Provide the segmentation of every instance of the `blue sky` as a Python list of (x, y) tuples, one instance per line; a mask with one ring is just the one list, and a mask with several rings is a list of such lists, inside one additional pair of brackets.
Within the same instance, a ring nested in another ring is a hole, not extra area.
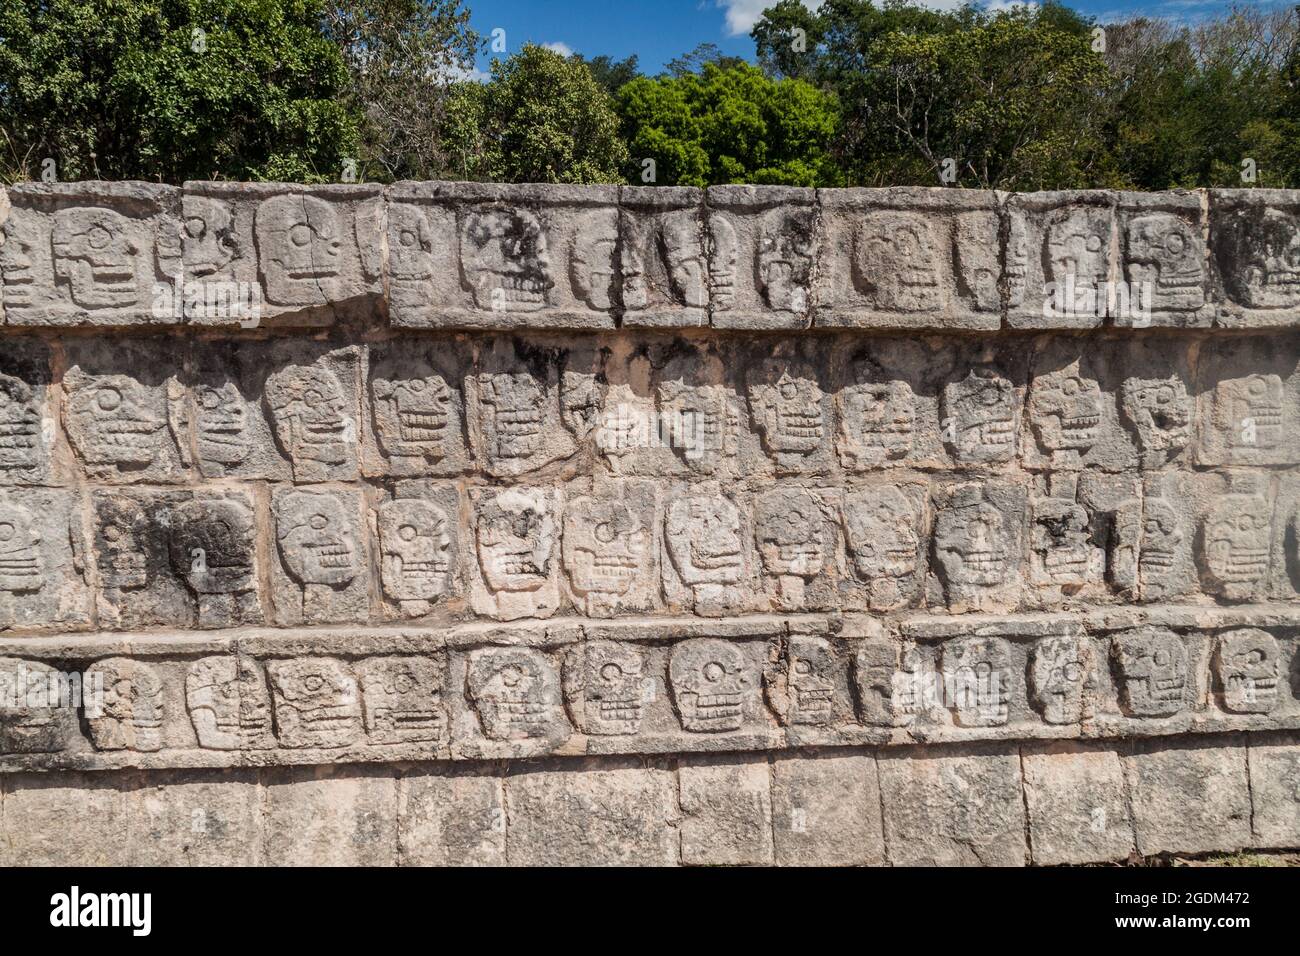
[[(637, 53), (643, 71), (655, 73), (669, 60), (704, 42), (715, 42), (725, 53), (752, 58), (754, 50), (747, 32), (759, 13), (774, 0), (463, 0), (472, 13), (472, 25), (487, 37), (495, 27), (504, 30), (508, 53), (527, 42), (562, 45), (557, 48), (592, 56), (606, 53), (617, 58)], [(1082, 0), (1068, 4), (1105, 22), (1138, 13), (1184, 20), (1219, 14), (1229, 7), (1223, 0)], [(957, 6), (962, 0), (926, 0), (927, 5), (942, 8)], [(1260, 6), (1284, 6), (1288, 0), (1257, 0)], [(487, 57), (478, 66), (486, 67)], [(811, 6), (817, 0), (804, 0)], [(1004, 0), (985, 0), (997, 4)]]

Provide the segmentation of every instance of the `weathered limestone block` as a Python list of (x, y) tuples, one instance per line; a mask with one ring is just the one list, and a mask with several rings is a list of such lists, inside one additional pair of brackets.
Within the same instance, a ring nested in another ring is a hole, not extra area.
[(534, 749), (543, 750), (563, 742), (572, 733), (564, 709), (560, 675), (553, 658), (532, 648), (480, 648), (470, 653), (464, 668), (465, 691), (483, 737), (490, 741), (521, 742)]
[(1122, 758), (1132, 810), (1138, 851), (1143, 854), (1174, 852), (1178, 853), (1231, 852), (1252, 844), (1251, 804), (1246, 755), (1241, 739), (1232, 737), (1190, 742), (1135, 742), (1132, 752)]
[[(301, 185), (262, 183), (187, 182), (184, 187), (182, 230), (187, 322), (198, 325), (259, 327), (331, 325), (341, 317), (365, 317), (381, 302), (382, 240), (385, 206), (382, 187), (367, 184)], [(232, 288), (237, 300), (252, 307), (234, 312), (213, 306), (209, 290)]]
[(4, 240), (0, 245), (0, 311), (6, 325), (43, 327), (167, 325), (182, 322), (160, 293), (181, 271), (180, 213), (181, 193), (176, 187), (140, 182), (85, 182), (81, 183), (22, 183), (8, 187), (9, 212), (3, 224)]
[(1264, 189), (1216, 189), (1209, 192), (1211, 245), (1224, 299), (1218, 310), (1217, 325), (1235, 328), (1295, 325), (1300, 319), (1300, 192)]
[(129, 866), (132, 858), (131, 831), (128, 825), (135, 775), (127, 773), (65, 773), (6, 774), (3, 798), (4, 836), (0, 843), (0, 863), (6, 866)]
[(754, 330), (807, 328), (810, 323), (811, 292), (817, 265), (818, 219), (815, 190), (805, 188), (737, 186), (712, 186), (706, 190), (712, 323), (715, 328)]
[(1203, 193), (1187, 191), (1171, 191), (1154, 194), (1122, 192), (1117, 195), (1117, 214), (1123, 278), (1127, 283), (1127, 289), (1116, 288), (1116, 303), (1110, 311), (1113, 325), (1138, 329), (1150, 326), (1209, 327), (1215, 318), (1215, 307), (1211, 297), (1212, 279), (1206, 242), (1208, 228), (1203, 211)]
[(744, 757), (711, 756), (684, 760), (678, 770), (682, 818), (680, 825), (682, 863), (689, 865), (770, 865), (774, 858), (772, 803), (770, 788), (771, 772), (767, 760)]
[(836, 606), (835, 563), (838, 517), (837, 492), (779, 488), (759, 494), (754, 501), (754, 535), (762, 573), (762, 586), (772, 606), (781, 610), (800, 611), (829, 608)]
[(614, 328), (618, 296), (615, 256), (618, 240), (617, 187), (578, 187), (468, 183), (400, 183), (392, 187), (389, 198), (387, 283), (393, 325), (403, 328)]
[(1023, 437), (1025, 467), (1058, 470), (1093, 468), (1109, 471), (1133, 470), (1136, 457), (1134, 437), (1120, 422), (1119, 403), (1121, 363), (1113, 356), (1080, 339), (1043, 337), (1034, 350), (1026, 413), (1029, 434)]
[(1004, 209), (1007, 230), (1006, 253), (1009, 292), (1007, 322), (1009, 328), (1032, 329), (1088, 329), (1102, 326), (1110, 310), (1111, 294), (1120, 271), (1114, 193), (1103, 191), (1059, 191), (1010, 195)]
[(398, 781), (398, 838), (400, 862), (404, 865), (429, 866), (493, 866), (506, 864), (506, 806), (502, 779), (489, 765), (475, 764), (464, 768), (448, 769), (441, 767), (424, 772), (406, 773)]
[(1003, 278), (999, 261), (999, 223), (995, 193), (910, 187), (885, 189), (819, 189), (822, 218), (814, 300), (814, 324), (821, 327), (998, 329), (1001, 325)]
[(1128, 807), (1120, 755), (1108, 747), (1061, 743), (1024, 748), (1022, 753), (1033, 862), (1040, 865), (1081, 864), (1121, 860), (1134, 850), (1134, 835)]
[(1275, 848), (1290, 847), (1300, 844), (1300, 748), (1293, 733), (1250, 737), (1247, 753), (1249, 766), (1252, 807), (1251, 822), (1256, 846)]
[(508, 820), (506, 834), (508, 860), (512, 866), (675, 866), (680, 840), (677, 831), (677, 784), (674, 773), (661, 767), (586, 761), (569, 761), (546, 769), (513, 771), (505, 779)]
[(644, 650), (636, 644), (596, 640), (577, 643), (566, 653), (563, 666), (563, 691), (569, 717), (581, 733), (598, 736), (620, 736), (640, 733), (647, 705), (655, 701), (658, 695), (655, 679), (649, 671)]
[(885, 841), (890, 862), (895, 865), (1025, 865), (1027, 854), (1025, 822), (1019, 755), (1014, 751), (993, 749), (911, 748), (880, 752), (878, 759), (884, 818)]
[(174, 703), (158, 669), (148, 663), (121, 657), (98, 661), (89, 668), (86, 674), (87, 682), (93, 687), (102, 687), (102, 695), (91, 694), (85, 706), (85, 713), (90, 736), (95, 748), (102, 751), (128, 750), (144, 752), (157, 751), (163, 748), (168, 718), (174, 714)]
[(726, 248), (712, 264), (722, 272), (722, 277), (711, 275), (702, 190), (692, 187), (619, 187), (619, 264), (622, 287), (622, 328), (705, 326), (709, 322), (710, 284), (720, 285), (725, 299)]
[(758, 558), (755, 554), (751, 515), (745, 501), (737, 501), (725, 492), (708, 492), (703, 485), (690, 490), (680, 489), (670, 495), (664, 522), (666, 560), (662, 563), (664, 591), (669, 604), (692, 609), (701, 616), (718, 617), (752, 608), (755, 603)]
[(319, 865), (348, 866), (370, 866), (393, 865), (397, 860), (397, 783), (387, 771), (356, 770), (338, 771), (325, 766), (282, 769), (264, 779), (264, 817), (265, 863), (274, 866)]
[(1020, 597), (1026, 499), (1023, 488), (1009, 483), (989, 481), (981, 483), (968, 483), (933, 489), (935, 515), (930, 590), (953, 611), (1007, 609), (1015, 606)]
[(802, 753), (778, 756), (772, 763), (772, 814), (776, 864), (781, 865), (829, 866), (880, 865), (885, 861), (878, 775), (874, 755), (848, 752), (841, 754), (828, 752), (808, 755)]
[(253, 866), (262, 864), (262, 819), (261, 796), (255, 772), (229, 770), (213, 772), (168, 772), (143, 776), (140, 787), (127, 794), (127, 826), (130, 837), (130, 864), (144, 866)]

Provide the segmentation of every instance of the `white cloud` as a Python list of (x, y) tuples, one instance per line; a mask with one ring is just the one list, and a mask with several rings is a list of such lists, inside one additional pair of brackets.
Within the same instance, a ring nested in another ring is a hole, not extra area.
[(1015, 10), (1033, 10), (1038, 8), (1039, 4), (1030, 0), (990, 0), (985, 5), (987, 10), (992, 13), (1005, 12), (1009, 12)]
[(571, 56), (574, 52), (573, 48), (562, 42), (556, 41), (542, 44), (543, 47), (566, 57)]
[(487, 83), (490, 78), (490, 73), (475, 66), (467, 67), (456, 65), (449, 65), (442, 70), (442, 75), (452, 82), (470, 82)]

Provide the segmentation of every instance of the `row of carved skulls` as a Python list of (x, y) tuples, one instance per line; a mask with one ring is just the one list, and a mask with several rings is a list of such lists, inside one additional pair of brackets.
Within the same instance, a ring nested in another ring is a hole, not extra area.
[[(622, 386), (608, 388), (592, 374), (565, 373), (554, 413), (551, 387), (528, 372), (479, 375), (475, 381), (483, 453), (489, 468), (510, 473), (540, 467), (574, 444), (558, 444), (551, 431), (561, 422), (575, 439), (591, 437), (611, 459), (662, 441), (689, 463), (705, 469), (734, 452), (739, 408), (727, 387), (665, 383), (659, 393), (660, 430), (654, 432), (645, 403)], [(233, 382), (195, 386), (180, 410), (128, 375), (71, 376), (69, 380), (68, 427), (70, 441), (87, 465), (141, 470), (158, 460), (169, 431), (183, 419), (191, 420), (198, 460), (215, 471), (237, 467), (255, 452), (248, 404)], [(297, 473), (318, 479), (356, 459), (358, 423), (339, 377), (320, 365), (290, 365), (271, 375), (262, 394), (276, 439)], [(464, 444), (458, 397), (442, 374), (420, 378), (372, 380), (376, 439), (385, 455), (433, 464), (452, 458)], [(1015, 460), (1021, 416), (1020, 390), (993, 366), (978, 366), (942, 389), (941, 438), (958, 461), (983, 465)], [(838, 421), (837, 447), (843, 465), (855, 470), (906, 460), (922, 437), (917, 395), (906, 381), (859, 381), (834, 395)], [(749, 388), (749, 407), (764, 449), (784, 470), (800, 471), (828, 446), (828, 398), (810, 369), (788, 368)], [(1029, 390), (1027, 415), (1039, 445), (1056, 460), (1077, 461), (1102, 440), (1116, 415), (1107, 409), (1108, 394), (1075, 363), (1034, 377)], [(1218, 383), (1209, 428), (1222, 435), (1230, 453), (1266, 454), (1285, 445), (1286, 384), (1278, 374), (1255, 374)], [(1162, 465), (1191, 443), (1194, 405), (1183, 380), (1176, 374), (1161, 379), (1130, 377), (1120, 386), (1119, 410), (1130, 425), (1147, 466)], [(38, 468), (46, 451), (38, 395), (20, 380), (0, 373), (0, 470), (10, 474)]]
[[(858, 641), (848, 657), (826, 638), (792, 636), (782, 654), (763, 668), (738, 644), (708, 637), (673, 644), (668, 660), (666, 683), (682, 730), (694, 733), (731, 732), (766, 722), (762, 692), (783, 724), (828, 726), (854, 720), (870, 726), (899, 727), (948, 719), (959, 727), (993, 727), (1024, 719), (1024, 701), (1050, 725), (1074, 725), (1097, 716), (1098, 665), (1093, 642), (1077, 634), (1038, 638), (1019, 667), (1010, 642), (1000, 637), (963, 637), (944, 642), (935, 654), (881, 637)], [(338, 748), (362, 744), (441, 743), (447, 736), (445, 663), (438, 657), (367, 657), (354, 664), (331, 656), (262, 661), (246, 657), (208, 657), (190, 664), (185, 680), (185, 703), (199, 746), (207, 749)], [(570, 719), (582, 734), (618, 736), (639, 733), (661, 686), (643, 646), (601, 639), (575, 645), (564, 654), (560, 677), (549, 654), (530, 648), (483, 648), (469, 652), (464, 688), (488, 739), (566, 738)], [(80, 676), (91, 743), (100, 750), (156, 751), (166, 746), (167, 695), (158, 668), (142, 661), (116, 657), (96, 663)], [(1170, 630), (1148, 627), (1116, 635), (1109, 644), (1120, 712), (1135, 718), (1168, 718), (1193, 707), (1196, 679), (1186, 639)], [(37, 661), (0, 659), (0, 752), (49, 752), (67, 749), (77, 726), (66, 676)], [(1281, 649), (1276, 638), (1262, 629), (1240, 628), (1218, 634), (1212, 658), (1213, 690), (1220, 709), (1231, 714), (1269, 714), (1288, 699)]]

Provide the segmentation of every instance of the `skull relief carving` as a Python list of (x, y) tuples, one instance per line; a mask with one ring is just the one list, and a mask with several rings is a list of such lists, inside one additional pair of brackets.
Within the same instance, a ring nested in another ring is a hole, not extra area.
[(1184, 536), (1181, 517), (1175, 507), (1162, 498), (1145, 498), (1143, 509), (1143, 521), (1138, 561), (1138, 574), (1143, 598), (1163, 596), (1174, 585), (1172, 580), (1178, 556), (1183, 547)]
[(234, 500), (204, 499), (185, 502), (172, 511), (170, 524), (169, 547), (172, 566), (196, 594), (234, 594), (253, 590), (256, 586), (254, 563), (254, 517), (250, 508)]
[(124, 308), (135, 305), (140, 297), (140, 288), (137, 279), (138, 257), (144, 252), (131, 221), (113, 210), (91, 207), (63, 209), (55, 215), (52, 242), (56, 281), (67, 286), (72, 302), (86, 309)]
[(909, 384), (902, 381), (863, 382), (845, 389), (839, 394), (840, 414), (839, 453), (844, 467), (857, 468), (877, 466), (905, 458), (912, 451), (916, 421), (915, 397)]
[(1221, 381), (1215, 388), (1215, 423), (1239, 457), (1248, 458), (1254, 451), (1267, 451), (1278, 447), (1284, 439), (1284, 385), (1281, 377), (1275, 374), (1253, 374), (1244, 378)]
[(796, 636), (790, 639), (787, 658), (786, 686), (788, 705), (785, 711), (785, 718), (790, 724), (823, 725), (832, 723), (835, 718), (835, 677), (838, 667), (829, 643), (823, 638)]
[(149, 389), (126, 375), (87, 376), (74, 371), (64, 380), (69, 392), (68, 432), (70, 440), (88, 466), (114, 466), (121, 469), (141, 469), (153, 463), (161, 450), (165, 418), (156, 407), (156, 399)]
[(0, 478), (11, 472), (34, 471), (40, 467), (44, 457), (40, 408), (35, 391), (20, 379), (0, 373)]
[(502, 492), (482, 505), (478, 516), (477, 533), (479, 561), (487, 587), (496, 592), (537, 591), (549, 581), (556, 533), (555, 519), (552, 508), (540, 493), (511, 490)]
[(1118, 635), (1112, 642), (1112, 654), (1118, 667), (1121, 693), (1120, 702), (1126, 714), (1137, 717), (1161, 717), (1176, 714), (1185, 707), (1188, 676), (1188, 654), (1183, 638), (1171, 631), (1154, 628), (1144, 628)]
[(237, 386), (231, 382), (224, 382), (219, 385), (199, 385), (194, 392), (194, 414), (197, 437), (197, 451), (199, 459), (219, 474), (244, 462), (252, 451), (252, 444), (247, 430), (248, 424), (244, 400)]
[(343, 225), (333, 204), (319, 197), (297, 193), (277, 196), (264, 200), (255, 213), (255, 227), (260, 265), (267, 297), (272, 303), (289, 306), (310, 305), (339, 300), (342, 291)]
[(944, 437), (955, 457), (962, 462), (997, 462), (1010, 461), (1015, 457), (1018, 426), (1018, 403), (1015, 387), (992, 366), (974, 366), (962, 380), (945, 385), (943, 395)]
[(6, 310), (14, 316), (34, 306), (33, 294), (38, 290), (38, 279), (34, 267), (34, 257), (42, 254), (47, 238), (35, 220), (11, 215), (3, 227), (4, 242), (0, 242), (0, 285)]
[(209, 657), (195, 662), (188, 671), (185, 684), (187, 708), (201, 747), (219, 750), (261, 749), (273, 746), (270, 698), (262, 668), (249, 657)]
[(744, 722), (748, 699), (758, 689), (753, 670), (740, 649), (722, 640), (705, 638), (682, 641), (674, 646), (670, 655), (669, 676), (674, 699), (683, 728), (691, 732), (713, 733), (739, 730)]
[(1045, 638), (1036, 642), (1031, 656), (1030, 671), (1031, 700), (1046, 722), (1055, 725), (1077, 724), (1082, 718), (1084, 711), (1084, 691), (1091, 686), (1091, 663), (1089, 646), (1085, 639), (1069, 635)]
[(382, 448), (389, 455), (424, 459), (432, 463), (441, 461), (449, 453), (449, 443), (457, 437), (453, 433), (452, 392), (442, 375), (433, 374), (421, 378), (399, 379), (376, 377), (371, 382), (377, 437)]
[(420, 301), (420, 294), (433, 279), (433, 235), (423, 209), (413, 204), (391, 203), (387, 205), (388, 223), (388, 276), (391, 287), (399, 298), (405, 296)]
[(1202, 573), (1208, 588), (1230, 600), (1250, 600), (1266, 576), (1269, 566), (1271, 509), (1263, 496), (1244, 490), (1224, 495), (1209, 512), (1203, 522), (1201, 533)]
[(156, 671), (150, 666), (139, 661), (123, 658), (111, 658), (94, 663), (86, 672), (86, 684), (93, 687), (95, 681), (102, 681), (102, 700), (98, 706), (86, 705), (86, 715), (92, 741), (97, 750), (118, 750), (155, 751), (162, 748), (164, 715), (163, 685)]
[(1225, 269), (1228, 286), (1236, 300), (1250, 308), (1263, 309), (1292, 308), (1300, 304), (1300, 218), (1291, 213), (1276, 209), (1265, 209), (1257, 221), (1244, 220), (1231, 225), (1229, 229), (1235, 234), (1238, 256), (1233, 263), (1234, 268)]
[(872, 606), (893, 607), (903, 599), (904, 592), (917, 570), (920, 539), (917, 530), (919, 520), (914, 506), (898, 487), (884, 486), (846, 494), (843, 507), (846, 544), (853, 572), (859, 580), (872, 586)]
[(905, 726), (913, 722), (926, 708), (927, 697), (937, 690), (933, 669), (913, 645), (901, 649), (891, 640), (883, 638), (870, 638), (859, 643), (854, 662), (854, 675), (864, 723), (873, 726)]
[(1253, 628), (1243, 628), (1226, 632), (1219, 636), (1214, 661), (1221, 706), (1227, 711), (1234, 713), (1267, 713), (1273, 710), (1279, 702), (1280, 656), (1277, 640), (1266, 631)]
[(943, 306), (942, 291), (936, 266), (940, 254), (930, 224), (920, 215), (896, 212), (874, 212), (863, 217), (858, 243), (856, 267), (865, 285), (870, 289), (877, 309), (895, 312), (923, 312), (939, 310)]
[(273, 690), (276, 733), (281, 745), (292, 748), (312, 747), (339, 748), (358, 742), (362, 728), (361, 711), (357, 682), (343, 662), (332, 658), (298, 658), (290, 660), (268, 661), (267, 668)]
[(1110, 215), (1107, 210), (1093, 207), (1078, 207), (1067, 211), (1052, 223), (1047, 232), (1047, 244), (1050, 279), (1058, 283), (1065, 282), (1072, 276), (1076, 289), (1099, 289), (1109, 280)]
[(288, 571), (299, 584), (339, 587), (349, 584), (359, 572), (361, 564), (358, 548), (355, 519), (347, 514), (341, 501), (333, 495), (296, 491), (286, 495), (278, 509), (277, 540), (282, 558)]
[(1082, 374), (1078, 359), (1065, 367), (1034, 377), (1029, 400), (1030, 421), (1042, 449), (1053, 454), (1072, 451), (1080, 455), (1086, 454), (1100, 437), (1102, 424), (1102, 391), (1097, 381)]
[(648, 563), (651, 544), (650, 532), (638, 514), (623, 501), (616, 499), (579, 498), (568, 503), (564, 520), (563, 555), (566, 570), (574, 591), (590, 601), (613, 600), (630, 592)]
[(27, 509), (10, 502), (0, 501), (0, 591), (14, 593), (37, 592), (44, 586), (44, 569), (40, 547), (41, 537), (34, 517)]
[(442, 509), (428, 502), (415, 499), (397, 499), (383, 504), (378, 511), (378, 529), (382, 554), (381, 579), (385, 595), (407, 607), (408, 602), (413, 602), (413, 606), (406, 608), (414, 614), (424, 611), (424, 602), (436, 601), (447, 589), (450, 564), (451, 537), (449, 519)]
[(182, 240), (185, 271), (189, 277), (199, 280), (227, 275), (229, 265), (242, 254), (234, 230), (233, 218), (227, 204), (209, 197), (186, 194), (182, 197)]
[(618, 237), (616, 216), (602, 211), (592, 211), (581, 217), (574, 236), (570, 261), (570, 277), (573, 289), (578, 297), (594, 310), (603, 311), (613, 307), (616, 287), (616, 273), (615, 262)]
[(76, 731), (76, 712), (65, 693), (69, 689), (65, 676), (44, 663), (13, 658), (0, 658), (0, 734), (0, 753), (8, 754), (60, 752), (67, 747)]
[(950, 641), (943, 646), (942, 657), (944, 677), (956, 724), (965, 727), (988, 727), (1007, 724), (1011, 692), (1010, 652), (1006, 642), (999, 638), (967, 638)]
[(755, 520), (756, 540), (766, 573), (773, 576), (811, 578), (821, 573), (826, 553), (821, 509), (813, 498), (805, 492), (777, 491), (761, 497), (756, 507)]
[(938, 513), (935, 528), (935, 549), (941, 573), (950, 590), (980, 589), (1000, 586), (1006, 579), (1011, 558), (1007, 545), (1006, 519), (998, 508), (983, 497), (978, 486), (960, 489), (949, 506)]
[(825, 430), (822, 403), (825, 395), (809, 370), (783, 369), (775, 383), (760, 383), (749, 386), (749, 401), (754, 420), (762, 436), (765, 449), (779, 464), (790, 465), (815, 452), (822, 446)]
[(647, 683), (654, 680), (644, 674), (644, 660), (641, 651), (635, 645), (598, 640), (576, 644), (566, 655), (563, 674), (564, 695), (574, 722), (583, 733), (594, 735), (622, 735), (639, 733), (647, 694)]
[(1188, 444), (1190, 438), (1192, 415), (1191, 402), (1182, 379), (1175, 374), (1166, 379), (1143, 379), (1132, 377), (1124, 380), (1121, 391), (1121, 407), (1126, 417), (1135, 427), (1140, 447), (1147, 455), (1161, 463)]
[(553, 285), (548, 243), (539, 219), (532, 212), (500, 206), (482, 206), (473, 210), (462, 219), (460, 237), (463, 276), (480, 310), (526, 312), (537, 311), (547, 306), (550, 289)]
[(1034, 555), (1034, 572), (1039, 583), (1074, 589), (1099, 577), (1102, 552), (1092, 544), (1090, 530), (1090, 516), (1084, 507), (1071, 500), (1056, 498), (1046, 498), (1035, 501), (1031, 545)]
[(395, 743), (429, 741), (439, 741), (444, 737), (446, 720), (442, 708), (443, 674), (438, 663), (430, 659), (414, 657), (382, 657), (365, 659), (358, 666), (362, 695), (365, 730), (373, 743)]
[(814, 255), (813, 214), (811, 210), (776, 208), (763, 215), (758, 234), (758, 269), (759, 287), (769, 307), (776, 310), (800, 313), (806, 311)]
[(289, 365), (273, 373), (267, 380), (264, 398), (274, 424), (277, 438), (294, 465), (295, 472), (345, 464), (353, 458), (356, 437), (354, 420), (347, 414), (348, 402), (338, 378), (325, 368), (301, 365)]
[(481, 374), (478, 378), (480, 401), (484, 407), (483, 422), (484, 441), (489, 464), (495, 467), (511, 468), (526, 467), (542, 450), (546, 394), (536, 378), (528, 373)]
[(514, 740), (552, 736), (562, 731), (563, 719), (560, 709), (560, 688), (554, 667), (540, 651), (523, 648), (491, 648), (471, 651), (467, 677), (467, 689), (478, 714), (485, 736), (494, 740)]
[(667, 546), (675, 568), (687, 587), (739, 584), (743, 571), (743, 548), (740, 530), (740, 514), (734, 503), (720, 495), (694, 495), (675, 499), (670, 506), (666, 523)]
[(1135, 283), (1151, 283), (1153, 287), (1153, 308), (1164, 311), (1196, 311), (1205, 304), (1204, 283), (1204, 267), (1200, 235), (1188, 222), (1172, 214), (1158, 213), (1135, 218), (1129, 222), (1126, 235), (1129, 279)]
[(98, 534), (98, 556), (97, 565), (102, 586), (111, 590), (134, 590), (143, 588), (148, 584), (151, 572), (146, 551), (148, 546), (151, 522), (141, 503), (132, 498), (115, 498), (101, 499), (97, 504)]

